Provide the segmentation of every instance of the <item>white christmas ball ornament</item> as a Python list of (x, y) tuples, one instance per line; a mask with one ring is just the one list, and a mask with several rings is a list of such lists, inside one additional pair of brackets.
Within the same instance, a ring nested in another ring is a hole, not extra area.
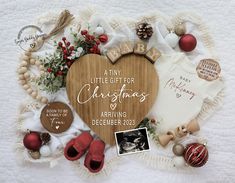
[(104, 34), (104, 30), (103, 27), (98, 26), (95, 30), (95, 34), (97, 35), (101, 35)]
[(183, 157), (181, 156), (175, 156), (173, 159), (173, 163), (176, 168), (180, 168), (185, 166), (185, 161)]
[(178, 43), (179, 39), (179, 38), (176, 34), (171, 32), (172, 33), (167, 34), (165, 38), (165, 40), (168, 44), (170, 47), (175, 48)]
[(45, 145), (44, 145), (40, 148), (40, 152), (41, 156), (47, 157), (51, 155), (51, 151), (49, 146)]

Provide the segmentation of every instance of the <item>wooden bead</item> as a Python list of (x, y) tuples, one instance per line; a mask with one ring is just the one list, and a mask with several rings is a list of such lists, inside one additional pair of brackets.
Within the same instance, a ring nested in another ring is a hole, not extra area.
[(42, 63), (38, 60), (36, 60), (35, 64), (38, 66), (42, 65), (40, 64)]
[(42, 103), (46, 104), (48, 101), (49, 100), (45, 97), (42, 97), (41, 100)]
[(176, 26), (175, 29), (175, 33), (179, 36), (181, 36), (186, 33), (186, 29), (185, 24), (180, 24)]
[(134, 49), (134, 53), (138, 54), (143, 55), (146, 53), (147, 49), (147, 44), (146, 43), (142, 41), (138, 41), (135, 45)]
[(35, 91), (34, 90), (31, 94), (32, 98), (36, 99), (37, 95), (37, 92)]
[(129, 40), (128, 42), (124, 42), (120, 44), (120, 53), (123, 55), (128, 54), (133, 52), (133, 46), (131, 42)]
[(114, 63), (121, 57), (120, 48), (119, 47), (115, 47), (110, 49), (107, 51), (107, 56), (112, 63)]
[(40, 70), (44, 70), (44, 66), (42, 65), (40, 65), (39, 68)]
[(27, 93), (30, 94), (34, 91), (30, 88), (28, 90), (27, 88)]
[(20, 65), (22, 67), (23, 65), (23, 67), (28, 65), (28, 63), (27, 62), (23, 60)]
[(29, 72), (25, 72), (24, 75), (25, 78), (29, 78), (30, 76)]
[(21, 74), (24, 74), (27, 70), (27, 68), (25, 67), (20, 67), (18, 71), (20, 75)]
[(36, 97), (36, 100), (41, 101), (42, 98), (43, 97), (38, 94)]
[(31, 52), (34, 50), (31, 48), (32, 47), (28, 48), (28, 50), (26, 51)]
[(27, 84), (26, 83), (26, 80), (20, 80), (20, 84), (23, 85)]
[(28, 61), (27, 62), (29, 61), (29, 57), (25, 55), (22, 57), (23, 62), (24, 61)]
[(155, 48), (153, 46), (146, 54), (145, 56), (150, 62), (155, 63), (157, 59), (161, 56), (161, 52)]
[(27, 84), (26, 84), (22, 86), (24, 87), (23, 88), (26, 90), (30, 88), (31, 87)]
[(34, 65), (36, 61), (35, 59), (30, 59), (30, 64)]
[(29, 57), (31, 56), (31, 52), (30, 51), (26, 51), (24, 54)]
[(19, 74), (19, 80), (24, 80), (25, 78), (23, 74)]

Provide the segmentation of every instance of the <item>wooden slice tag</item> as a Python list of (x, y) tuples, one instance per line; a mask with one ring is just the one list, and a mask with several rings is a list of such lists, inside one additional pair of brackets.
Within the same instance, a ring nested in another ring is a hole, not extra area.
[(212, 81), (218, 79), (219, 77), (219, 73), (220, 75), (221, 70), (220, 66), (218, 62), (212, 59), (204, 59), (200, 61), (196, 69), (197, 73), (199, 77), (208, 81)]
[(51, 102), (53, 103), (48, 103), (43, 109), (40, 117), (41, 123), (45, 129), (52, 133), (56, 133), (56, 134), (64, 132), (69, 129), (73, 121), (73, 114), (69, 106), (61, 102)]

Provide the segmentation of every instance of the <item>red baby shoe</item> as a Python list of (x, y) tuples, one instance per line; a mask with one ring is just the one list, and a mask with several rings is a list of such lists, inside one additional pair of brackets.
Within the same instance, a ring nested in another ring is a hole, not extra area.
[(64, 155), (68, 160), (73, 161), (77, 160), (85, 153), (93, 139), (93, 137), (87, 132), (83, 132), (77, 137), (69, 141), (66, 146), (64, 150)]
[(87, 167), (90, 172), (95, 173), (99, 172), (103, 167), (104, 163), (104, 153), (105, 145), (103, 141), (99, 140), (94, 140), (90, 145), (90, 147), (85, 159), (84, 163), (85, 167)]

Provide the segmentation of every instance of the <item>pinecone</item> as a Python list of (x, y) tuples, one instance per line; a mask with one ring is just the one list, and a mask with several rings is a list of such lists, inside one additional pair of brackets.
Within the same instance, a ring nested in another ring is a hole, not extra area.
[(50, 140), (51, 138), (50, 134), (45, 132), (46, 133), (41, 133), (41, 139), (43, 142), (43, 144), (47, 144)]
[(140, 39), (145, 40), (149, 39), (152, 35), (153, 33), (153, 29), (151, 25), (147, 23), (141, 23), (137, 25), (136, 32), (137, 35)]

